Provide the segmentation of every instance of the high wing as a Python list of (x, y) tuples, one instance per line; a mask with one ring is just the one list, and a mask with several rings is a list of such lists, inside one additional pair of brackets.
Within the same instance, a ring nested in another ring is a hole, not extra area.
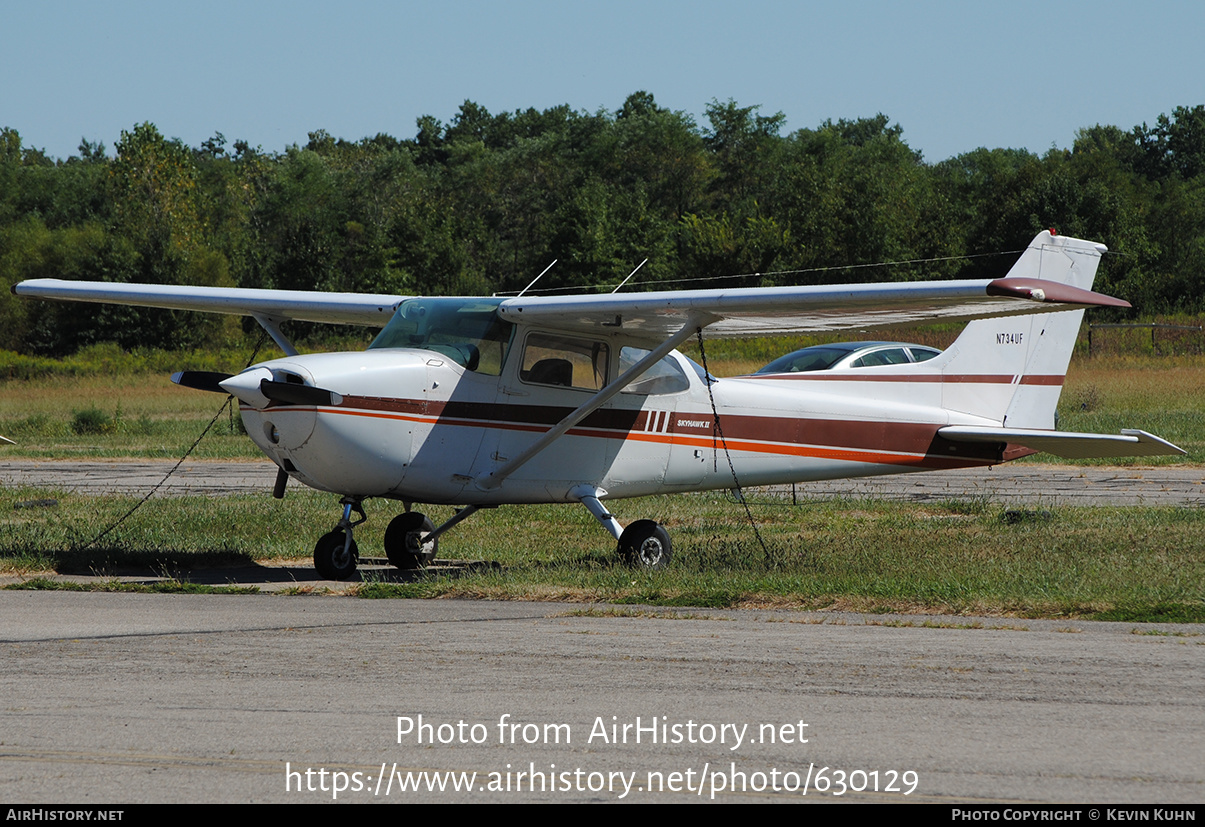
[(504, 319), (596, 334), (620, 327), (628, 333), (658, 340), (680, 329), (690, 315), (714, 317), (707, 327), (710, 337), (754, 336), (861, 329), (934, 321), (960, 321), (990, 316), (1023, 315), (1091, 306), (1129, 307), (1128, 302), (1088, 291), (1106, 246), (1044, 231), (1036, 236), (1004, 279), (680, 291), (606, 295), (517, 298), (504, 302), (498, 310)]
[(74, 281), (54, 279), (37, 279), (20, 282), (12, 287), (12, 294), (43, 299), (113, 304), (263, 317), (272, 319), (375, 326), (386, 324), (399, 303), (406, 297), (380, 294), (329, 293), (307, 291)]
[(675, 291), (632, 294), (524, 298), (505, 301), (498, 310), (505, 320), (598, 334), (616, 328), (652, 339), (661, 339), (681, 328), (691, 314), (705, 314), (717, 318), (707, 326), (709, 337), (743, 337), (870, 328), (933, 321), (960, 321), (990, 316), (1025, 315), (1091, 306), (1130, 307), (1128, 302), (1065, 284), (1037, 279), (1009, 279)]
[[(999, 279), (673, 291), (553, 297), (519, 297), (502, 301), (497, 312), (508, 321), (598, 334), (616, 330), (658, 342), (681, 330), (689, 319), (702, 320), (712, 337), (752, 336), (859, 329), (932, 321), (952, 321), (991, 316), (1028, 314), (1091, 306), (1130, 307), (1127, 302), (1074, 286), (1079, 272), (1094, 272), (1105, 246), (1043, 232), (1029, 246), (1007, 278)], [(267, 326), (286, 320), (383, 326), (405, 296), (69, 281), (39, 278), (14, 285), (14, 294), (38, 298), (109, 303), (254, 316)]]

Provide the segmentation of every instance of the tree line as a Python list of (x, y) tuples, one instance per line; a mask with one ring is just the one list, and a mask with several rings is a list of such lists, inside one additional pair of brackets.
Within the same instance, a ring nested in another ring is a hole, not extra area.
[[(704, 123), (658, 105), (651, 93), (636, 92), (618, 110), (589, 113), (562, 106), (494, 114), (467, 100), (448, 124), (424, 115), (408, 140), (384, 134), (352, 141), (313, 131), (305, 143), (271, 153), (217, 133), (196, 148), (166, 137), (150, 122), (123, 132), (111, 155), (103, 145), (82, 140), (78, 154), (62, 161), (24, 144), (15, 128), (0, 129), (0, 280), (5, 285), (37, 277), (429, 295), (476, 295), (520, 289), (556, 258), (540, 289), (611, 289), (645, 258), (649, 261), (625, 289), (715, 285), (741, 286), (1001, 275), (1036, 232), (1046, 228), (1108, 244), (1096, 289), (1126, 298), (1142, 313), (1205, 312), (1205, 106), (1179, 107), (1148, 127), (1086, 126), (1067, 150), (979, 149), (929, 164), (886, 116), (832, 121), (783, 135), (784, 115), (729, 101), (708, 104)], [(212, 343), (232, 323), (195, 314), (20, 300), (0, 293), (0, 349), (58, 356), (102, 340), (134, 346), (189, 347)]]

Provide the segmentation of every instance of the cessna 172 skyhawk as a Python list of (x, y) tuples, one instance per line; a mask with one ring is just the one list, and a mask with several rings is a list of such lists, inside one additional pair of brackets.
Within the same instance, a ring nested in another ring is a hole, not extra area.
[[(658, 567), (668, 562), (672, 548), (666, 530), (650, 519), (621, 527), (604, 500), (721, 488), (755, 485), (990, 465), (1042, 450), (1066, 457), (1172, 455), (1183, 450), (1140, 430), (1112, 436), (1054, 431), (1054, 413), (1085, 306), (1129, 306), (1126, 302), (1089, 291), (1105, 246), (1045, 232), (1037, 236), (1004, 279), (509, 298), (437, 298), (34, 280), (14, 286), (17, 295), (253, 315), (287, 354), (232, 375), (183, 371), (172, 378), (183, 385), (237, 396), (247, 433), (279, 467), (275, 494), (282, 497), (287, 478), (342, 495), (343, 517), (315, 546), (314, 564), (325, 578), (352, 576), (359, 556), (352, 530), (366, 519), (361, 502), (370, 497), (400, 500), (406, 509), (385, 530), (384, 548), (392, 564), (416, 568), (434, 558), (439, 536), (480, 508), (504, 504), (580, 502), (617, 540), (620, 554), (635, 565)], [(688, 339), (842, 330), (947, 319), (972, 319), (950, 348), (934, 358), (914, 364), (716, 379), (674, 349)], [(279, 327), (287, 319), (385, 326), (365, 352), (298, 355)], [(455, 515), (436, 529), (413, 503), (462, 505)]]

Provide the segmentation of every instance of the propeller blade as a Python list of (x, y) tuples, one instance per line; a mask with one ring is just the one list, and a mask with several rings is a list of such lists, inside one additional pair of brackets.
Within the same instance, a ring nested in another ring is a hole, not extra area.
[(277, 499), (283, 499), (285, 494), (285, 489), (290, 476), (283, 467), (278, 467), (278, 471), (273, 491), (273, 497)]
[(337, 393), (321, 388), (291, 383), (279, 382), (265, 379), (260, 382), (260, 392), (269, 399), (277, 403), (310, 406), (328, 406), (339, 405), (342, 401), (342, 397)]
[(221, 387), (219, 383), (231, 378), (232, 374), (204, 371), (183, 371), (172, 374), (171, 381), (181, 386), (204, 391), (226, 394), (226, 390)]

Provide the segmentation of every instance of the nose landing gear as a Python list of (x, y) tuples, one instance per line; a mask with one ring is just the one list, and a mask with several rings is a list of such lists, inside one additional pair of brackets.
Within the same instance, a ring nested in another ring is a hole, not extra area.
[[(314, 564), (318, 572), (324, 579), (343, 580), (350, 578), (355, 572), (359, 556), (358, 547), (353, 537), (353, 528), (365, 522), (367, 518), (362, 506), (362, 498), (354, 497), (345, 497), (340, 501), (344, 508), (342, 518), (334, 530), (319, 539), (314, 550)], [(360, 516), (354, 521), (351, 516), (353, 511)]]

